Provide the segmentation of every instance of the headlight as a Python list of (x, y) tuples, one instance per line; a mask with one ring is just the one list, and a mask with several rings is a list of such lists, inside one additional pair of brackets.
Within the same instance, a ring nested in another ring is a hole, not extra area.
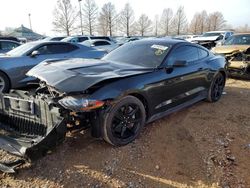
[(67, 109), (69, 109), (76, 112), (86, 111), (90, 111), (90, 110), (99, 108), (103, 106), (104, 104), (104, 102), (99, 100), (89, 99), (75, 97), (69, 96), (70, 97), (66, 97), (58, 101), (60, 105)]

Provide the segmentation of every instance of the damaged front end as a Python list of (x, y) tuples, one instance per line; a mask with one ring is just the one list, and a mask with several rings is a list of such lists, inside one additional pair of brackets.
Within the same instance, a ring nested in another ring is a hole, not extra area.
[(250, 48), (247, 49), (243, 51), (238, 50), (231, 53), (225, 54), (224, 53), (225, 58), (227, 61), (227, 68), (229, 75), (239, 77), (250, 78)]
[[(20, 157), (25, 160), (34, 160), (44, 155), (49, 150), (64, 140), (66, 132), (65, 118), (60, 115), (60, 109), (51, 103), (50, 99), (40, 95), (30, 95), (30, 93), (23, 91), (14, 90), (7, 94), (0, 94), (0, 148), (12, 154)], [(0, 163), (0, 170), (6, 172), (14, 172), (14, 168), (23, 163), (23, 159), (18, 161), (6, 164)]]

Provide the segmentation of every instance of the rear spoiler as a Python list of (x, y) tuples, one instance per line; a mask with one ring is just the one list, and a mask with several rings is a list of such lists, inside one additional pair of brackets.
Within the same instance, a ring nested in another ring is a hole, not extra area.
[(0, 170), (4, 172), (11, 173), (15, 172), (15, 168), (21, 165), (26, 161), (30, 161), (35, 160), (46, 154), (48, 150), (53, 148), (64, 140), (66, 132), (66, 126), (65, 119), (61, 116), (58, 108), (51, 105), (39, 96), (31, 96), (28, 92), (16, 90), (12, 90), (9, 94), (0, 94), (0, 149), (4, 150), (13, 155), (18, 156), (21, 160), (5, 163), (0, 163)]

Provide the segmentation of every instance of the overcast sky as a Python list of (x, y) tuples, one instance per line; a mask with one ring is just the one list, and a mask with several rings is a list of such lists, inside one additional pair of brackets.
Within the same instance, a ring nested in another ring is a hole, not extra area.
[[(103, 4), (109, 2), (109, 1), (115, 4), (116, 10), (119, 12), (128, 1), (133, 8), (135, 13), (136, 18), (138, 18), (140, 14), (145, 13), (152, 19), (154, 18), (156, 14), (161, 15), (163, 8), (171, 8), (176, 12), (177, 7), (181, 5), (185, 6), (185, 12), (189, 21), (190, 21), (195, 13), (205, 9), (208, 13), (216, 11), (220, 11), (222, 12), (227, 23), (235, 27), (239, 26), (243, 26), (247, 23), (250, 27), (250, 0), (95, 0), (100, 10)], [(28, 14), (31, 13), (31, 18), (32, 26), (33, 30), (41, 34), (52, 35), (56, 34), (52, 31), (53, 11), (56, 4), (57, 0), (0, 0), (0, 30), (4, 30), (6, 26), (7, 27), (18, 27), (22, 24), (27, 27), (29, 27), (29, 23)], [(71, 0), (74, 5), (75, 5), (77, 10), (79, 10), (78, 0)]]

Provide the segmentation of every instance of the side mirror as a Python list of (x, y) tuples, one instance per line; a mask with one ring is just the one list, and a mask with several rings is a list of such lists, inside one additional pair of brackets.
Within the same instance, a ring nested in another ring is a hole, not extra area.
[(173, 67), (186, 67), (188, 65), (187, 61), (182, 60), (178, 60), (173, 63)]
[(36, 51), (33, 51), (30, 55), (30, 57), (35, 57), (41, 54), (39, 52), (35, 50)]

